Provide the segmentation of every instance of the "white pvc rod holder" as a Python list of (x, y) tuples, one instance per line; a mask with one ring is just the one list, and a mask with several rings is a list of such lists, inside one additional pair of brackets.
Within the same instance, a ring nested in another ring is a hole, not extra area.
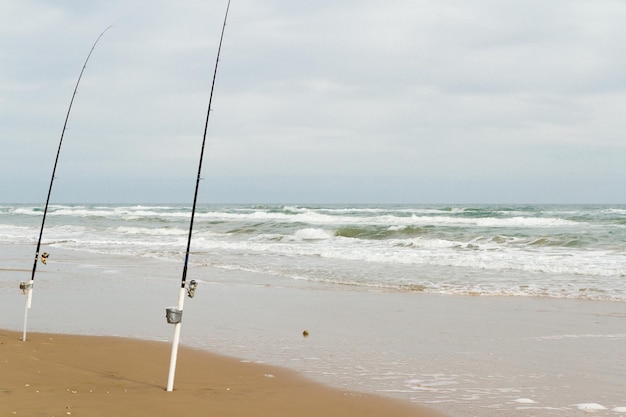
[(34, 280), (32, 279), (31, 279), (29, 284), (28, 285), (27, 294), (27, 298), (25, 308), (24, 320), (23, 331), (22, 341), (26, 341), (27, 326), (28, 312), (31, 307), (32, 303), (32, 296)]
[[(173, 341), (170, 362), (169, 372), (167, 386), (166, 390), (169, 392), (173, 390), (177, 359), (178, 349), (180, 339), (181, 325), (182, 320), (175, 324), (175, 328)], [(185, 288), (181, 287), (179, 294), (178, 304), (178, 308), (182, 314), (185, 296)]]

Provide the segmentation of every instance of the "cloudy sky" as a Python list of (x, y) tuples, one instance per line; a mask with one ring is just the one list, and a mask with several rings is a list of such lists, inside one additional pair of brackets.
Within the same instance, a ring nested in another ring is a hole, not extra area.
[[(199, 197), (200, 202), (300, 203), (626, 203), (626, 2), (605, 0), (357, 0), (232, 0), (215, 88)], [(114, 25), (99, 41), (83, 76), (64, 136), (51, 202), (192, 202), (216, 51), (227, 2), (191, 0), (68, 0), (62, 1), (0, 0), (0, 202), (44, 202), (66, 113), (79, 72), (94, 41), (107, 26)]]

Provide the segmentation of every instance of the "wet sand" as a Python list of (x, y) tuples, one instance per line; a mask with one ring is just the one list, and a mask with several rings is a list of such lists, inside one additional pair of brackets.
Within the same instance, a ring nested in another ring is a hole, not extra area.
[[(201, 282), (195, 297), (185, 302), (181, 344), (207, 351), (280, 367), (342, 391), (383, 395), (409, 404), (424, 405), (453, 416), (499, 417), (504, 416), (567, 417), (592, 415), (600, 417), (620, 416), (626, 414), (626, 303), (523, 297), (450, 296), (417, 292), (377, 292), (273, 277), (194, 265), (188, 278)], [(32, 308), (29, 314), (29, 332), (117, 336), (171, 343), (173, 327), (165, 322), (165, 307), (175, 304), (179, 287), (180, 265), (151, 259), (93, 254), (49, 248), (52, 255), (47, 264), (38, 269)], [(32, 247), (0, 247), (0, 328), (21, 331), (25, 299), (18, 289), (18, 282), (30, 279)], [(158, 376), (156, 385), (165, 386), (170, 347), (153, 365)], [(302, 337), (303, 330), (309, 331), (309, 337)], [(5, 383), (0, 372), (0, 386)]]
[(171, 346), (165, 343), (110, 337), (77, 336), (37, 333), (30, 333), (26, 342), (21, 341), (21, 333), (0, 330), (0, 416), (73, 416), (90, 417), (113, 416), (137, 417), (206, 416), (301, 416), (356, 416), (365, 417), (410, 416), (435, 417), (441, 415), (406, 402), (360, 393), (333, 389), (306, 379), (291, 371), (276, 367), (252, 363), (182, 347), (178, 361), (174, 391), (166, 392), (167, 368)]

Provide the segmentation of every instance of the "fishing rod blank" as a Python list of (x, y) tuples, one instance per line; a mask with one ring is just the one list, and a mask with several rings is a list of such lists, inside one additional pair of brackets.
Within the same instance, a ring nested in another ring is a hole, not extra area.
[[(50, 199), (53, 184), (64, 135), (74, 100), (83, 74), (91, 55), (100, 39), (112, 26), (109, 26), (101, 33), (93, 44), (81, 70), (75, 86), (67, 112), (59, 142), (46, 200), (41, 226), (37, 244), (30, 282), (20, 282), (20, 290), (27, 295), (25, 310), (22, 341), (26, 341), (28, 311), (31, 307), (32, 303), (32, 296), (34, 284), (34, 280), (38, 261), (40, 257), (39, 253)], [(41, 261), (45, 264), (48, 257), (47, 253), (41, 254)]]
[[(167, 391), (172, 391), (174, 382), (178, 348), (180, 337), (182, 315), (185, 296), (187, 271), (195, 213), (196, 208), (199, 185), (201, 178), (202, 165), (212, 101), (220, 55), (230, 4), (230, 0), (228, 1), (220, 37), (210, 93), (208, 106), (201, 149), (191, 216), (184, 264), (178, 300), (178, 306), (175, 308), (171, 307), (166, 309), (166, 318), (168, 323), (175, 325), (175, 330), (172, 347), (167, 387)], [(194, 296), (197, 285), (197, 281), (191, 280), (187, 289), (187, 295), (191, 298)]]

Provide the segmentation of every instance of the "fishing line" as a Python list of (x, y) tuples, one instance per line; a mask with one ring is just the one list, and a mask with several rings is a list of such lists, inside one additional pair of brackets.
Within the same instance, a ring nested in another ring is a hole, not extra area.
[[(50, 199), (53, 184), (64, 136), (72, 107), (82, 76), (89, 60), (97, 44), (106, 31), (107, 31), (113, 26), (109, 26), (103, 31), (102, 31), (92, 46), (89, 52), (78, 77), (71, 99), (66, 115), (62, 131), (59, 142), (48, 190), (40, 231), (36, 248), (34, 262), (32, 270), (31, 279), (29, 283), (24, 282), (20, 283), (20, 289), (27, 294), (27, 298), (25, 310), (23, 333), (22, 341), (26, 341), (26, 335), (28, 311), (32, 304), (32, 295), (37, 264), (40, 257), (39, 253)], [(41, 254), (41, 261), (45, 264), (48, 257), (47, 253)]]

